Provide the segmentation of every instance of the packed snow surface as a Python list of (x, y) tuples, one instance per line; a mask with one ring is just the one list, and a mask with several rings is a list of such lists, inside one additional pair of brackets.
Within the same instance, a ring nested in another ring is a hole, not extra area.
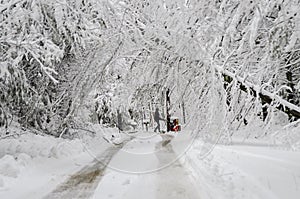
[(222, 199), (243, 198), (258, 198), (269, 199), (285, 198), (294, 199), (299, 198), (300, 192), (300, 153), (296, 151), (290, 151), (275, 144), (255, 139), (245, 139), (234, 138), (230, 144), (212, 143), (205, 143), (195, 138), (194, 134), (188, 131), (162, 134), (144, 131), (119, 133), (117, 129), (105, 129), (99, 126), (96, 135), (88, 135), (79, 137), (73, 141), (26, 133), (16, 139), (13, 137), (0, 140), (0, 198), (8, 199), (19, 198), (121, 198), (184, 198), (218, 198)]

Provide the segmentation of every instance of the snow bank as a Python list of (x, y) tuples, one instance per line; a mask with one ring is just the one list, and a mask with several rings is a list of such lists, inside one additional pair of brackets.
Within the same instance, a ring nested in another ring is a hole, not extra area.
[[(134, 130), (130, 128), (128, 128), (128, 131), (119, 131), (119, 129), (115, 127), (113, 128), (103, 128), (101, 125), (97, 124), (93, 124), (91, 127), (96, 134), (94, 138), (91, 139), (102, 139), (103, 138), (106, 142), (117, 145), (121, 144), (129, 140), (131, 136), (129, 135), (134, 132)], [(91, 140), (86, 140), (85, 143), (88, 143), (89, 147), (90, 149), (94, 143), (95, 142), (91, 142)], [(88, 138), (90, 139), (92, 138)]]
[(242, 125), (238, 127), (232, 127), (229, 130), (230, 136), (223, 133), (217, 143), (221, 143), (230, 145), (239, 144), (239, 145), (248, 143), (258, 145), (263, 145), (273, 147), (280, 149), (296, 151), (300, 151), (300, 135), (299, 133), (300, 121), (290, 122), (288, 120), (288, 116), (281, 112), (275, 110), (270, 117), (268, 123), (266, 123), (259, 118), (254, 119), (246, 125)]
[(8, 178), (14, 178), (16, 179), (20, 174), (27, 166), (31, 160), (30, 161), (31, 157), (30, 156), (24, 153), (20, 153), (15, 155), (15, 157), (11, 155), (5, 155), (1, 158), (0, 159), (0, 189), (4, 187)]
[[(37, 135), (30, 133), (21, 131), (19, 126), (9, 130), (11, 131), (8, 137), (0, 128), (0, 135), (6, 139), (0, 139), (0, 198), (43, 198), (52, 190), (65, 180), (72, 174), (80, 170), (91, 162), (100, 154), (113, 144), (106, 142), (104, 136), (110, 137), (119, 133), (116, 128), (104, 128), (99, 125), (93, 125), (89, 124), (81, 129), (73, 129), (72, 131), (78, 138), (70, 140), (43, 135)], [(16, 134), (20, 136), (10, 136)]]
[(63, 159), (71, 156), (76, 156), (80, 154), (85, 150), (82, 142), (78, 139), (72, 140), (73, 141), (46, 136), (37, 135), (29, 133), (20, 135), (19, 137), (9, 137), (0, 140), (0, 190), (5, 190), (15, 182), (18, 181), (19, 177), (34, 165), (38, 162), (43, 162), (43, 160), (54, 159)]
[[(226, 199), (243, 198), (247, 199), (258, 198), (286, 198), (295, 199), (299, 198), (300, 192), (300, 151), (287, 150), (282, 143), (278, 144), (271, 144), (270, 140), (270, 136), (266, 136), (260, 139), (251, 137), (246, 139), (241, 139), (240, 135), (248, 135), (246, 128), (236, 133), (232, 140), (231, 144), (221, 144), (211, 145), (204, 143), (199, 139), (194, 142), (190, 149), (186, 150), (186, 154), (182, 156), (180, 160), (193, 174), (196, 183), (201, 185), (200, 189), (204, 198), (219, 198)], [(178, 153), (176, 142), (181, 142), (183, 139), (177, 136), (172, 144), (176, 153)], [(259, 136), (261, 132), (259, 128), (253, 129)], [(295, 131), (300, 132), (293, 128), (287, 134), (291, 135)], [(210, 153), (203, 153), (208, 150)], [(186, 131), (181, 133), (187, 134)], [(270, 135), (273, 133), (269, 132)]]
[(0, 174), (5, 176), (12, 177), (17, 177), (20, 171), (19, 165), (18, 163), (14, 157), (10, 155), (5, 155), (4, 157), (0, 159)]
[(71, 141), (62, 141), (56, 144), (55, 146), (51, 147), (51, 150), (48, 156), (50, 157), (61, 158), (70, 156), (82, 153), (84, 151), (84, 147), (82, 142), (79, 140), (73, 140)]
[(7, 155), (11, 155), (15, 157), (19, 154), (23, 153), (26, 154), (32, 158), (39, 157), (44, 157), (48, 158), (53, 157), (58, 158), (71, 155), (80, 153), (84, 151), (83, 145), (81, 141), (77, 139), (71, 141), (47, 136), (36, 135), (28, 133), (29, 134), (24, 134), (17, 138), (9, 138), (0, 140), (0, 157)]

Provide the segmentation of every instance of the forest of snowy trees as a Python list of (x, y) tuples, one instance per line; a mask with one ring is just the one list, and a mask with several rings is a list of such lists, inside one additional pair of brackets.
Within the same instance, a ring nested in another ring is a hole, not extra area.
[[(188, 123), (200, 129), (213, 127), (231, 135), (231, 129), (238, 128), (242, 123), (247, 124), (259, 117), (268, 125), (278, 111), (286, 112), (288, 119), (296, 125), (300, 110), (300, 4), (298, 0), (165, 0), (158, 1), (140, 0), (0, 0), (0, 126), (7, 127), (14, 121), (26, 127), (57, 136), (78, 124), (93, 120), (93, 114), (111, 114), (105, 117), (113, 117), (113, 113), (121, 106), (138, 111), (139, 105), (149, 100), (146, 96), (162, 92), (166, 87), (171, 89), (172, 104), (184, 104)], [(79, 117), (88, 112), (88, 118)]]

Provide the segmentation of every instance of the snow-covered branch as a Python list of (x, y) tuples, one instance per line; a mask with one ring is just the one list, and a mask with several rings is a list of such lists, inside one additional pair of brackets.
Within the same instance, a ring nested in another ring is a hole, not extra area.
[(297, 106), (285, 100), (276, 93), (272, 93), (259, 86), (258, 86), (247, 80), (227, 70), (225, 70), (221, 67), (215, 66), (216, 70), (226, 76), (231, 77), (229, 78), (224, 78), (228, 81), (232, 80), (232, 79), (240, 83), (241, 85), (241, 89), (247, 92), (249, 88), (252, 92), (253, 96), (255, 97), (259, 96), (263, 102), (269, 103), (270, 105), (273, 101), (278, 102), (278, 105), (275, 107), (282, 111), (298, 119), (300, 118), (300, 107)]

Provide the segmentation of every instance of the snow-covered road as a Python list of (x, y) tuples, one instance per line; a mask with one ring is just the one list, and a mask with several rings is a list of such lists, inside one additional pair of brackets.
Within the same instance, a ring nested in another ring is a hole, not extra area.
[[(123, 147), (112, 159), (108, 166), (109, 168), (96, 190), (93, 198), (112, 198), (116, 199), (121, 198), (147, 198), (151, 199), (182, 198), (201, 198), (198, 192), (190, 172), (186, 170), (184, 166), (178, 160), (180, 154), (175, 153), (172, 143), (173, 135), (162, 135), (146, 132), (148, 133), (141, 133), (134, 139)], [(182, 142), (181, 149), (185, 149), (187, 145)]]
[(116, 152), (121, 148), (118, 147), (110, 147), (107, 149), (92, 162), (79, 171), (74, 174), (70, 177), (65, 182), (60, 185), (53, 191), (44, 198), (47, 199), (51, 199), (58, 198), (56, 199), (65, 198), (90, 198), (93, 194), (98, 184), (102, 177), (107, 165)]
[[(0, 199), (19, 199), (26, 198), (35, 199), (70, 198), (119, 199), (124, 198), (137, 199), (141, 198), (148, 199), (184, 198), (203, 199), (281, 199), (285, 198), (298, 199), (300, 194), (300, 151), (285, 150), (278, 145), (270, 145), (262, 140), (251, 139), (241, 142), (237, 139), (230, 145), (215, 144), (211, 142), (204, 142), (199, 139), (194, 139), (192, 132), (182, 131), (178, 133), (158, 134), (151, 132), (140, 132), (129, 134), (120, 134), (114, 129), (105, 129), (103, 133), (99, 133), (94, 137), (89, 137), (84, 140), (69, 141), (32, 135), (27, 135), (18, 140), (10, 140), (2, 141), (2, 145), (9, 149), (6, 153), (16, 154), (15, 158), (11, 155), (4, 156), (0, 162)], [(39, 155), (33, 158), (25, 154), (39, 151)], [(108, 141), (115, 135), (114, 141), (110, 144), (104, 140)]]
[(154, 198), (163, 199), (171, 197), (174, 198), (200, 198), (196, 188), (188, 173), (178, 160), (178, 156), (174, 151), (171, 142), (173, 135), (162, 135), (150, 132), (140, 132), (134, 135), (135, 138), (124, 145), (112, 146), (108, 148), (102, 153), (96, 156), (95, 160), (85, 167), (71, 176), (45, 197), (45, 199), (62, 198), (139, 198), (142, 194), (144, 198)]

